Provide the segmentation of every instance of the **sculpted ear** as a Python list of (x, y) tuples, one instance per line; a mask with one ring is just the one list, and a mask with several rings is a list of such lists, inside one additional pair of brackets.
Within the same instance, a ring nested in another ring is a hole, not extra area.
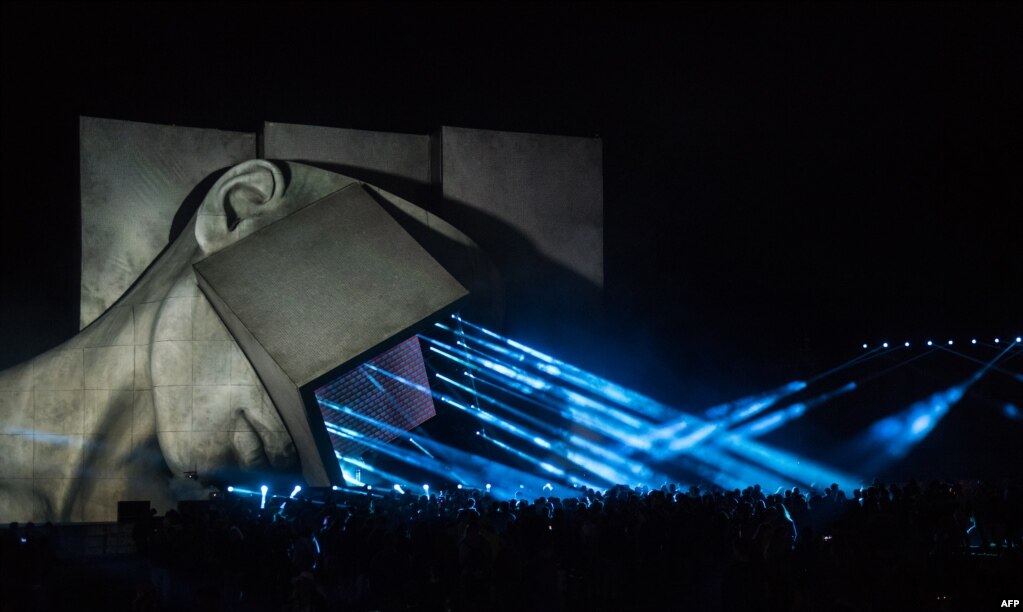
[(213, 185), (199, 209), (195, 232), (200, 246), (206, 254), (217, 251), (249, 234), (260, 226), (280, 208), (280, 203), (286, 187), (283, 173), (275, 164), (264, 160), (250, 160), (233, 167)]

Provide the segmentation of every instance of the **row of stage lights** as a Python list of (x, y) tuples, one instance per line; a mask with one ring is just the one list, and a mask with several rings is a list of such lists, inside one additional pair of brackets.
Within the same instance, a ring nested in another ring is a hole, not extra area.
[[(883, 342), (880, 346), (883, 348), (888, 348), (893, 345), (887, 342)], [(937, 343), (929, 339), (925, 344), (928, 346), (933, 346)], [(1014, 342), (1019, 343), (1023, 342), (1023, 337), (1017, 336)], [(872, 348), (868, 343), (863, 343), (861, 348), (866, 349)], [(1001, 344), (1001, 338), (994, 338), (994, 344)], [(978, 343), (978, 339), (971, 339), (970, 344), (975, 345)], [(902, 344), (907, 348), (911, 346), (911, 342), (907, 341)], [(950, 338), (947, 342), (948, 345), (954, 345), (954, 341)]]
[[(260, 495), (261, 499), (261, 509), (265, 509), (269, 488), (267, 485), (262, 485), (258, 492), (242, 488), (232, 486), (228, 486), (225, 490), (229, 493), (237, 493), (241, 495)], [(296, 485), (287, 499), (295, 499), (302, 489), (301, 485)], [(397, 483), (393, 485), (393, 490), (398, 493), (403, 495), (407, 492), (403, 486)], [(547, 482), (542, 488), (543, 492), (553, 491), (553, 485)], [(423, 484), (422, 487), (425, 495), (429, 496), (431, 488), (429, 484)], [(484, 485), (487, 493), (491, 492), (492, 485), (488, 483)], [(456, 485), (457, 490), (461, 490), (465, 487), (460, 483)], [(373, 491), (373, 486), (367, 484), (366, 491)], [(331, 489), (335, 491), (339, 490), (339, 486), (332, 486)], [(525, 484), (520, 484), (518, 489), (525, 489)], [(281, 497), (275, 495), (271, 497)]]

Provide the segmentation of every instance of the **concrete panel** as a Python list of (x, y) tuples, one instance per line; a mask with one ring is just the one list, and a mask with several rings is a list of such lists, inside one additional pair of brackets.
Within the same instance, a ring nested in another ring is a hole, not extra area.
[(158, 320), (155, 328), (153, 340), (158, 342), (169, 340), (193, 340), (193, 315), (196, 299), (191, 297), (171, 297), (163, 301), (157, 315)]
[(83, 427), (82, 432), (86, 434), (96, 434), (109, 430), (111, 421), (132, 416), (135, 392), (130, 390), (84, 390), (83, 395)]
[(0, 433), (32, 433), (34, 429), (33, 393), (25, 391), (0, 391)]
[(195, 308), (193, 314), (193, 329), (192, 338), (196, 341), (231, 341), (231, 336), (216, 313), (205, 299), (197, 299), (195, 302)]
[(208, 385), (227, 384), (231, 378), (231, 362), (234, 350), (233, 342), (227, 341), (194, 341), (193, 346), (193, 385)]
[(83, 349), (64, 350), (56, 349), (46, 353), (33, 362), (33, 388), (50, 390), (59, 389), (81, 389), (83, 384)]
[(225, 469), (231, 469), (237, 465), (235, 455), (231, 445), (232, 431), (209, 431), (198, 437), (193, 431), (192, 446), (194, 469), (201, 475), (211, 475)]
[(256, 153), (255, 135), (251, 134), (83, 117), (80, 121), (80, 169), (82, 228), (81, 327), (88, 325), (118, 299), (168, 242), (175, 215), (188, 195), (198, 183), (215, 171), (254, 157)]
[(66, 434), (82, 434), (84, 427), (84, 416), (82, 408), (83, 390), (57, 390), (55, 391), (36, 391), (34, 400), (35, 414), (35, 430), (37, 434), (58, 436)]
[(151, 345), (134, 346), (134, 389), (148, 389), (152, 388), (151, 365), (151, 353), (152, 349)]
[[(430, 140), (429, 136), (267, 122), (264, 126), (263, 154), (265, 158), (328, 163), (340, 167), (339, 172), (380, 184), (384, 189), (393, 189), (393, 185), (373, 181), (381, 175), (396, 177), (426, 185), (430, 179)], [(360, 170), (373, 172), (373, 176), (360, 176)]]
[(98, 478), (90, 481), (87, 488), (88, 492), (76, 505), (72, 512), (76, 519), (85, 522), (107, 522), (116, 520), (116, 506), (111, 507), (109, 500), (113, 499), (120, 500), (129, 499), (133, 497), (129, 481), (117, 478)]
[(230, 382), (232, 385), (261, 386), (257, 375), (251, 364), (239, 348), (233, 344), (231, 358), (231, 375)]
[(193, 386), (193, 410), (192, 431), (236, 430), (232, 416), (231, 393), (233, 387), (222, 385), (220, 386)]
[[(597, 286), (603, 286), (603, 213), (602, 146), (600, 139), (541, 135), (443, 127), (440, 134), (442, 192), (445, 199), (465, 205), (491, 216), (518, 231), (533, 244), (539, 253)], [(452, 218), (454, 222), (490, 252), (471, 226), (467, 226)]]
[(89, 389), (114, 389), (131, 390), (134, 386), (134, 346), (128, 345), (88, 349), (84, 349), (84, 388)]
[(164, 342), (153, 342), (151, 352), (151, 369), (154, 385), (192, 385), (193, 366), (192, 359), (193, 345), (192, 341), (162, 341)]
[(22, 435), (0, 434), (0, 478), (4, 479), (11, 478), (32, 478), (34, 440), (32, 435)]
[(155, 387), (153, 391), (154, 403), (160, 407), (156, 414), (156, 430), (160, 432), (187, 432), (192, 430), (192, 418), (193, 386), (167, 386), (165, 387)]
[(154, 323), (161, 304), (161, 302), (146, 302), (133, 305), (133, 318), (135, 322), (135, 327), (134, 344), (139, 345), (149, 345), (153, 340), (152, 336), (154, 328)]
[(95, 321), (94, 329), (88, 334), (79, 337), (86, 340), (81, 344), (85, 347), (99, 347), (133, 345), (135, 336), (133, 312), (131, 306), (119, 306), (110, 309), (101, 319)]
[(123, 475), (124, 462), (131, 456), (132, 444), (132, 435), (130, 427), (122, 427), (95, 434), (85, 434), (83, 438), (84, 450), (88, 459), (86, 477), (91, 478), (114, 478)]
[(82, 434), (72, 434), (59, 436), (49, 435), (44, 438), (40, 434), (36, 434), (34, 448), (33, 471), (33, 478), (40, 479), (58, 478), (63, 479), (75, 476), (76, 471), (82, 464), (84, 439)]
[(31, 391), (33, 388), (33, 371), (35, 363), (39, 359), (21, 364), (0, 372), (0, 391)]
[(154, 398), (154, 390), (138, 390), (134, 392), (133, 417), (132, 432), (135, 439), (148, 437), (152, 435), (156, 432), (156, 418)]

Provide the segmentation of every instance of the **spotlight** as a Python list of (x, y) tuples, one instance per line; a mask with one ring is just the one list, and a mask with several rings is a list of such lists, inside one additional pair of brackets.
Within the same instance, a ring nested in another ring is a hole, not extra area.
[(862, 345), (863, 349), (867, 349), (868, 348), (868, 344), (865, 343)]
[(290, 499), (294, 499), (297, 494), (303, 489), (300, 485), (296, 485), (293, 490), (289, 496)]
[(371, 490), (373, 489), (372, 485), (367, 485), (367, 490)]
[(525, 489), (524, 484), (520, 484), (519, 488), (522, 489), (524, 489), (524, 487)]
[(459, 490), (463, 489), (463, 485), (461, 484), (457, 484), (457, 489)]
[(953, 345), (953, 340), (949, 340), (948, 343), (949, 345)]
[(405, 492), (403, 488), (398, 484), (395, 484), (393, 488), (394, 490), (400, 494), (404, 494)]
[(486, 490), (489, 492), (491, 489), (491, 483), (490, 485), (489, 483), (485, 485)]
[(553, 488), (552, 484), (548, 482), (542, 487), (544, 490), (551, 491), (553, 490)]
[(905, 348), (906, 347), (910, 347), (910, 343), (908, 341), (904, 343)]
[(474, 433), (478, 436), (482, 435), (481, 434), (481, 431), (478, 430)]
[(339, 487), (335, 485), (334, 485), (330, 488), (334, 491), (340, 490), (339, 489)]
[(995, 338), (994, 341), (995, 344), (998, 344), (1000, 342), (999, 338)]
[(885, 341), (882, 345), (883, 348), (888, 348), (889, 346), (890, 345), (886, 342)]
[(234, 492), (234, 487), (232, 486), (228, 486), (227, 488), (227, 492)]
[(972, 339), (971, 342), (971, 344), (976, 344), (977, 342), (977, 340), (976, 339)]
[(427, 495), (429, 495), (429, 492), (430, 488), (428, 484), (424, 484), (423, 487), (424, 490)]
[(1019, 342), (1023, 341), (1020, 336), (1017, 336), (1015, 340), (1016, 343), (1021, 343)]
[(261, 494), (261, 504), (260, 508), (265, 510), (266, 498), (268, 491), (268, 486), (263, 484), (260, 488)]

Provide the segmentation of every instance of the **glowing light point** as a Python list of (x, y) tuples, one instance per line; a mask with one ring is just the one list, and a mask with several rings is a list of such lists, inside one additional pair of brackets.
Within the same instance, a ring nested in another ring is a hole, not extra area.
[(949, 345), (953, 345), (953, 340), (949, 340), (948, 343)]
[(862, 345), (863, 349), (867, 349), (868, 348), (868, 344), (865, 343)]
[(461, 484), (457, 484), (457, 488), (458, 490), (462, 490), (463, 489), (463, 485)]
[(371, 485), (367, 485), (367, 490), (372, 490), (373, 488), (373, 486)]
[(491, 483), (490, 485), (489, 483), (485, 485), (486, 490), (489, 492), (491, 489)]
[(330, 488), (334, 491), (340, 490), (339, 489), (339, 487), (335, 485), (334, 485)]
[(1019, 342), (1023, 341), (1020, 336), (1017, 336), (1015, 340), (1016, 343), (1021, 343)]
[(908, 341), (904, 343), (905, 348), (906, 347), (910, 347), (910, 343)]
[(423, 488), (427, 495), (429, 494), (429, 492), (430, 488), (428, 484), (424, 484), (423, 487)]
[(889, 346), (890, 345), (886, 342), (884, 342), (882, 346), (884, 347), (882, 348), (888, 348)]
[(933, 344), (933, 342), (929, 340), (927, 342), (927, 346), (932, 346)]
[(972, 339), (971, 342), (971, 344), (976, 344), (977, 342), (977, 340), (976, 339)]
[(296, 485), (291, 493), (289, 497), (290, 499), (294, 499), (297, 494), (303, 489), (300, 485)]
[(404, 494), (405, 492), (403, 488), (398, 484), (395, 484), (393, 487), (394, 490), (400, 494)]
[(227, 488), (227, 492), (234, 492), (234, 487), (232, 486), (228, 486)]
[(1000, 342), (999, 338), (995, 338), (994, 341), (995, 344), (998, 344)]
[(266, 499), (268, 491), (268, 486), (263, 484), (260, 488), (261, 494), (262, 495), (260, 508), (265, 510)]

